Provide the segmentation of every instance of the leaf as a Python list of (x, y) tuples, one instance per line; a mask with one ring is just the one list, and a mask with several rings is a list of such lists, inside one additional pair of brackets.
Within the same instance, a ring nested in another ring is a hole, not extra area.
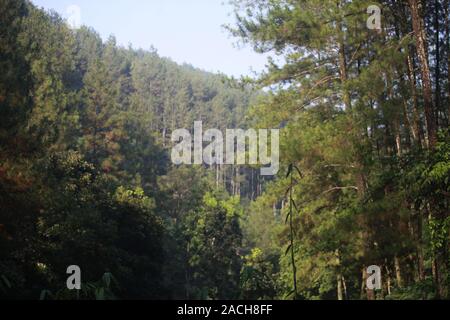
[(285, 254), (286, 255), (288, 255), (289, 251), (292, 249), (292, 244), (290, 244), (287, 248)]
[(290, 217), (291, 213), (289, 212), (286, 217), (285, 224), (287, 224), (288, 220)]
[(297, 212), (299, 211), (298, 207), (294, 199), (291, 199), (293, 205)]
[(289, 186), (286, 191), (284, 197), (287, 198), (290, 191), (291, 191), (292, 187), (293, 186)]
[(286, 299), (292, 296), (296, 297), (295, 296), (296, 294), (296, 290), (294, 289), (287, 294), (286, 295), (285, 297)]
[(293, 168), (293, 164), (290, 164), (288, 168), (288, 172), (287, 173), (286, 178), (290, 176), (292, 172)]
[(104, 288), (98, 288), (95, 293), (96, 300), (105, 300)]
[(7, 276), (2, 275), (1, 278), (5, 284), (10, 290), (12, 286), (10, 282), (6, 277)]
[(298, 173), (301, 178), (303, 179), (305, 177), (303, 175), (297, 166), (294, 166), (294, 167)]

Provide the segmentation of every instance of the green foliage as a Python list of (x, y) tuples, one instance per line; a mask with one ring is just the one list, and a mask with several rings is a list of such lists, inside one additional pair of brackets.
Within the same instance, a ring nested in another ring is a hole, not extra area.
[(40, 296), (40, 300), (116, 300), (116, 297), (114, 293), (115, 290), (118, 290), (118, 285), (117, 281), (111, 273), (105, 273), (99, 281), (94, 282), (90, 283), (86, 283), (82, 285), (81, 290), (77, 291), (73, 291), (66, 289), (62, 289), (58, 291), (54, 294), (48, 290), (42, 290)]
[(258, 248), (254, 248), (249, 255), (244, 257), (244, 264), (241, 271), (240, 287), (241, 293), (241, 298), (248, 300), (269, 299), (275, 299), (277, 296), (276, 271), (274, 267), (276, 264), (276, 256), (269, 256), (265, 257), (263, 251)]
[[(205, 195), (213, 189), (211, 175), (197, 168), (170, 168), (168, 147), (170, 132), (178, 128), (190, 128), (196, 118), (213, 127), (229, 127), (240, 122), (253, 93), (248, 88), (238, 88), (231, 82), (224, 82), (222, 76), (208, 73), (187, 65), (181, 66), (153, 52), (119, 47), (112, 36), (105, 43), (96, 32), (85, 27), (72, 31), (60, 16), (37, 8), (28, 1), (2, 0), (0, 4), (1, 21), (0, 34), (0, 181), (0, 297), (19, 298), (67, 299), (160, 298), (165, 296), (183, 298), (191, 293), (185, 276), (191, 271), (188, 245), (199, 231), (192, 224), (200, 214), (207, 221), (210, 234), (224, 232), (223, 256), (216, 259), (221, 268), (221, 282), (227, 283), (227, 271), (234, 272), (229, 288), (216, 287), (211, 297), (237, 297), (240, 260), (238, 253), (240, 238), (238, 198), (220, 199), (217, 209), (204, 203)], [(82, 269), (83, 290), (76, 292), (64, 290), (66, 267), (75, 264)], [(204, 283), (214, 281), (211, 265)], [(198, 254), (205, 267), (211, 257)]]
[(239, 252), (242, 240), (242, 236), (239, 224), (240, 210), (238, 202), (235, 198), (224, 198), (219, 194), (206, 193), (203, 200), (203, 204), (197, 209), (191, 213), (188, 221), (189, 247), (189, 263), (193, 278), (191, 286), (191, 290), (196, 298), (207, 299), (235, 299), (239, 297), (239, 281), (241, 266), (241, 258)]
[[(268, 61), (268, 69), (255, 79), (234, 80), (175, 63), (155, 52), (119, 47), (113, 36), (103, 42), (99, 34), (85, 27), (72, 31), (59, 15), (39, 9), (26, 0), (0, 0), (0, 269), (0, 298), (14, 299), (176, 299), (383, 299), (419, 299), (448, 298), (450, 293), (449, 216), (450, 175), (449, 100), (448, 31), (443, 28), (448, 19), (443, 1), (422, 1), (418, 15), (413, 15), (415, 0), (402, 3), (397, 1), (235, 0), (237, 25), (228, 29), (259, 52), (277, 54)], [(211, 166), (175, 167), (169, 163), (170, 133), (177, 128), (190, 129), (196, 119), (211, 128), (281, 128), (281, 170), (289, 174), (271, 178), (259, 177), (256, 169), (221, 165)], [(364, 289), (365, 267), (376, 264), (383, 269), (383, 289), (377, 292)], [(82, 272), (82, 291), (64, 290), (67, 265), (80, 265)], [(377, 31), (366, 28), (367, 6), (376, 3), (383, 7), (383, 29)], [(425, 34), (425, 60), (416, 36)], [(433, 131), (439, 132), (436, 143), (432, 137)]]
[[(445, 1), (426, 2), (410, 1), (406, 4), (395, 1), (347, 1), (235, 0), (236, 26), (228, 26), (231, 33), (260, 52), (276, 55), (276, 59), (269, 59), (268, 70), (253, 82), (268, 91), (250, 110), (251, 122), (263, 128), (272, 127), (281, 128), (281, 163), (288, 175), (266, 185), (265, 192), (251, 206), (243, 227), (248, 247), (261, 249), (264, 257), (278, 250), (277, 295), (283, 298), (291, 298), (296, 294), (305, 299), (448, 298), (449, 242), (448, 214), (449, 210), (449, 97), (446, 60), (449, 51), (443, 27), (449, 11), (441, 10)], [(380, 294), (364, 289), (365, 267), (376, 264), (382, 268), (384, 283)], [(417, 32), (411, 25), (413, 18), (425, 36), (428, 59), (438, 64), (427, 70), (419, 62)], [(377, 31), (367, 28), (367, 7), (375, 3), (383, 8), (382, 29)], [(431, 77), (433, 97), (426, 97), (424, 77)], [(431, 136), (435, 126), (441, 130), (437, 144), (433, 143)], [(410, 15), (415, 4), (419, 7), (419, 17)], [(301, 168), (301, 177), (294, 176), (293, 167)], [(440, 120), (428, 121), (434, 113)], [(426, 100), (434, 100), (431, 107)], [(288, 223), (282, 226), (284, 217)]]

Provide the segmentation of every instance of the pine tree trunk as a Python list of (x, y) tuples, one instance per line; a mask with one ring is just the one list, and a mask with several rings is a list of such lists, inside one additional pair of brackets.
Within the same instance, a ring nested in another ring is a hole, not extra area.
[[(344, 35), (343, 26), (343, 22), (338, 22), (338, 34), (339, 56), (339, 63), (340, 77), (343, 93), (343, 100), (346, 110), (349, 111), (351, 110), (351, 98), (350, 93), (345, 87), (346, 83), (348, 79), (347, 67), (346, 52)], [(338, 10), (342, 10), (341, 7), (341, 0), (338, 3)]]
[(408, 129), (408, 133), (407, 138), (408, 148), (410, 149), (413, 143), (412, 141), (416, 142), (416, 136), (415, 138), (414, 128), (408, 115), (408, 107), (407, 102), (404, 98), (402, 105), (403, 105), (403, 115), (405, 123), (405, 125)]
[(337, 284), (337, 299), (340, 301), (344, 300), (344, 295), (343, 284), (343, 280), (342, 282), (343, 277), (341, 271), (340, 272), (341, 267), (341, 263), (340, 252), (338, 248), (335, 252), (337, 268), (336, 276)]
[(386, 270), (386, 284), (387, 294), (390, 295), (391, 295), (391, 284), (392, 282), (391, 277), (391, 273), (388, 265), (386, 264), (385, 268)]
[(416, 76), (414, 70), (414, 61), (410, 54), (408, 54), (407, 60), (408, 72), (408, 76), (410, 84), (411, 92), (413, 100), (413, 113), (414, 139), (417, 143), (418, 146), (422, 146), (422, 130), (419, 111), (418, 106), (418, 99), (416, 86), (417, 86)]
[(344, 299), (347, 300), (348, 298), (348, 293), (346, 281), (344, 276), (342, 276), (342, 284), (344, 292)]
[(424, 261), (422, 233), (423, 227), (423, 218), (422, 213), (417, 208), (416, 211), (418, 214), (418, 226), (416, 234), (417, 244), (418, 265), (419, 280), (421, 281), (425, 280), (425, 272)]
[[(344, 40), (342, 36), (340, 36), (339, 43), (339, 60), (340, 78), (342, 86), (345, 86), (348, 79), (347, 68), (346, 56)], [(350, 94), (346, 88), (343, 88), (343, 100), (346, 110), (349, 111), (351, 110), (351, 99)]]
[(449, 16), (450, 12), (449, 4), (450, 6), (449, 0), (445, 0), (444, 7), (445, 5), (445, 31), (446, 39), (447, 59), (448, 81), (448, 104), (447, 125), (450, 126), (450, 27)]
[(342, 276), (339, 272), (337, 275), (337, 297), (339, 301), (345, 300), (344, 299), (344, 294), (343, 289)]
[(219, 188), (220, 176), (220, 164), (216, 164), (216, 188)]
[(162, 139), (162, 144), (165, 149), (166, 146), (166, 137), (167, 133), (166, 118), (165, 114), (163, 114), (163, 122)]
[(400, 289), (401, 288), (403, 287), (403, 281), (402, 277), (401, 266), (400, 261), (397, 255), (394, 258), (395, 273), (396, 277), (397, 285)]
[(440, 40), (440, 32), (439, 9), (439, 1), (435, 0), (434, 4), (435, 10), (434, 18), (435, 20), (435, 31), (436, 51), (435, 56), (436, 54), (435, 73), (435, 84), (436, 88), (435, 97), (435, 112), (436, 125), (439, 129), (439, 111), (441, 107), (440, 102), (441, 86), (440, 81), (441, 73), (441, 69)]
[(437, 131), (434, 111), (433, 108), (432, 87), (427, 52), (427, 44), (424, 27), (424, 22), (420, 12), (421, 10), (421, 5), (419, 0), (408, 0), (411, 11), (413, 28), (415, 36), (418, 59), (419, 59), (422, 79), (423, 93), (424, 105), (429, 147), (433, 149), (437, 142)]
[(432, 261), (432, 273), (436, 288), (436, 299), (440, 299), (441, 297), (440, 292), (441, 294), (441, 287), (439, 269), (439, 265), (437, 259), (437, 257), (435, 256)]
[(402, 155), (401, 130), (400, 118), (399, 116), (395, 118), (397, 119), (392, 120), (394, 121), (395, 144), (396, 152), (397, 156), (399, 157)]
[(240, 196), (241, 192), (240, 179), (240, 168), (241, 167), (237, 166), (235, 168), (235, 177), (236, 183), (235, 181), (236, 189), (234, 195), (235, 196)]

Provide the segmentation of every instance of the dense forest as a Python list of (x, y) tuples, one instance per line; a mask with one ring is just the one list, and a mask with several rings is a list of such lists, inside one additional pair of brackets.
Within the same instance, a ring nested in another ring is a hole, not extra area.
[[(106, 42), (91, 28), (71, 29), (58, 14), (37, 8), (29, 0), (0, 0), (0, 299), (329, 299), (450, 299), (450, 49), (449, 0), (356, 1), (346, 0), (234, 0), (236, 23), (226, 28), (239, 42), (253, 47), (256, 52), (271, 54), (266, 71), (253, 78), (236, 79), (179, 64), (160, 56), (156, 49), (140, 50), (119, 46), (112, 35)], [(171, 132), (180, 128), (191, 128), (198, 119), (209, 128), (280, 128), (280, 173), (274, 177), (262, 177), (257, 166), (217, 165), (174, 166), (170, 160)], [(78, 265), (82, 271), (82, 290), (69, 290), (66, 286), (67, 266)], [(367, 267), (375, 265), (382, 269), (382, 286), (379, 291), (366, 288)], [(374, 3), (382, 9), (381, 29), (367, 28), (368, 7)]]

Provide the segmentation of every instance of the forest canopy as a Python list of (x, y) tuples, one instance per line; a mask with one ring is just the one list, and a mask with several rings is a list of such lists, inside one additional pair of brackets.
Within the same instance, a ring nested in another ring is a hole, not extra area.
[[(450, 299), (450, 134), (450, 46), (449, 1), (393, 0), (368, 1), (332, 0), (234, 0), (236, 24), (226, 27), (231, 34), (257, 52), (271, 54), (266, 71), (254, 78), (236, 79), (176, 63), (155, 51), (120, 47), (113, 36), (104, 41), (96, 31), (85, 26), (72, 30), (58, 14), (41, 10), (26, 0), (0, 0), (0, 299), (84, 300), (125, 299)], [(182, 128), (191, 129), (195, 121), (202, 121), (205, 127), (223, 130), (229, 128), (280, 129), (280, 170), (276, 177), (263, 177), (257, 165), (174, 165), (170, 160), (172, 131)], [(82, 290), (69, 290), (66, 286), (67, 266), (78, 265), (82, 271)], [(367, 28), (368, 6), (378, 5), (382, 13), (381, 28), (374, 30)], [(380, 266), (383, 282), (378, 290), (367, 288), (368, 266)]]

